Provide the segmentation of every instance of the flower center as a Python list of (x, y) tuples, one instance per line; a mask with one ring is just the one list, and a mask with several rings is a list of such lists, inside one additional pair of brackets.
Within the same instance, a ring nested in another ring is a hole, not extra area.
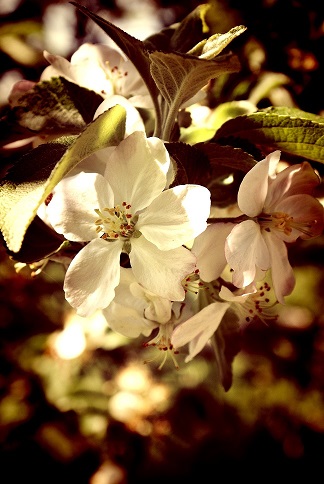
[(308, 236), (312, 236), (311, 228), (315, 221), (305, 222), (296, 222), (293, 217), (283, 212), (274, 212), (271, 214), (263, 213), (258, 217), (258, 221), (262, 228), (269, 232), (273, 229), (277, 230), (284, 233), (285, 235), (289, 236), (294, 228), (297, 230)]
[(111, 81), (113, 85), (114, 89), (114, 92), (118, 94), (121, 90), (120, 81), (124, 78), (128, 76), (128, 72), (123, 70), (116, 65), (112, 66), (111, 66), (109, 61), (105, 62), (107, 68), (106, 75), (107, 79)]
[(273, 308), (277, 303), (277, 301), (270, 301), (274, 298), (271, 291), (271, 287), (266, 281), (258, 290), (256, 293), (250, 295), (246, 300), (244, 304), (236, 304), (236, 308), (238, 312), (242, 314), (246, 323), (250, 323), (254, 318), (258, 318), (265, 324), (271, 321), (276, 321), (278, 317), (278, 314), (274, 313)]
[(203, 281), (201, 281), (199, 274), (199, 269), (196, 269), (193, 273), (189, 274), (182, 282), (182, 284), (186, 293), (190, 292), (197, 295), (200, 290), (203, 289), (207, 289), (207, 287)]
[(101, 210), (96, 208), (95, 211), (99, 217), (95, 222), (96, 226), (96, 230), (100, 237), (106, 240), (115, 240), (120, 238), (124, 240), (128, 240), (132, 237), (138, 237), (142, 234), (136, 229), (137, 216), (133, 216), (130, 211), (131, 205), (123, 201), (122, 206), (116, 205), (115, 207), (111, 208), (106, 207)]
[[(163, 354), (162, 361), (158, 368), (160, 370), (166, 362), (168, 356), (170, 356), (177, 370), (179, 368), (175, 356), (179, 353), (173, 346), (171, 342), (171, 337), (174, 327), (174, 322), (170, 322), (165, 324), (160, 324), (157, 335), (153, 339), (148, 342), (144, 343), (144, 347), (152, 346), (160, 350)], [(145, 363), (153, 361), (156, 357), (150, 360), (146, 360)]]

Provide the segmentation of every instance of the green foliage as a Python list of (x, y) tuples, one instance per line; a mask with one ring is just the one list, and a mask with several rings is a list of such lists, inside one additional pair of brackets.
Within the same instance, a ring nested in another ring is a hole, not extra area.
[(62, 77), (57, 77), (47, 81), (36, 83), (34, 87), (22, 95), (15, 101), (15, 105), (8, 112), (4, 117), (0, 119), (0, 127), (3, 139), (7, 143), (28, 136), (38, 135), (47, 136), (61, 136), (65, 134), (77, 134), (81, 132), (92, 119), (97, 108), (103, 100), (101, 96), (90, 90), (86, 89), (68, 81)]
[(217, 33), (208, 38), (201, 41), (192, 49), (187, 53), (189, 54), (198, 56), (202, 59), (212, 59), (225, 49), (234, 39), (246, 31), (246, 27), (241, 25), (233, 28), (224, 34)]
[(166, 140), (170, 139), (173, 127), (180, 107), (184, 104), (209, 82), (209, 80), (227, 72), (234, 72), (239, 70), (239, 64), (237, 58), (230, 56), (222, 56), (213, 60), (208, 60), (202, 59), (192, 56), (176, 53), (154, 52), (150, 54), (151, 66), (151, 74), (165, 102), (162, 108), (163, 118), (161, 129), (161, 137)]
[(214, 140), (223, 143), (234, 144), (240, 140), (247, 141), (260, 148), (264, 152), (279, 149), (284, 153), (314, 161), (324, 163), (324, 117), (304, 112), (298, 109), (282, 107), (271, 107), (248, 115), (238, 116), (225, 122), (218, 130), (215, 135)]
[[(218, 54), (236, 37), (247, 29), (243, 26), (239, 26), (224, 35), (214, 35), (209, 39), (193, 48), (192, 52), (201, 54), (202, 58), (192, 55), (183, 53), (183, 44), (181, 40), (185, 37), (192, 39), (192, 22), (201, 24), (200, 12), (205, 10), (208, 6), (202, 6), (193, 12), (191, 16), (176, 27), (170, 39), (166, 36), (166, 45), (159, 45), (159, 51), (154, 47), (154, 36), (146, 42), (139, 41), (109, 22), (105, 20), (78, 4), (71, 2), (75, 6), (104, 30), (123, 51), (136, 67), (147, 86), (152, 98), (156, 113), (155, 135), (165, 140), (170, 140), (180, 106), (192, 97), (213, 78), (229, 72), (235, 72), (239, 70), (240, 65), (236, 57), (229, 54), (216, 59), (213, 58)], [(174, 50), (169, 52), (170, 43)], [(177, 51), (178, 45), (181, 50)]]

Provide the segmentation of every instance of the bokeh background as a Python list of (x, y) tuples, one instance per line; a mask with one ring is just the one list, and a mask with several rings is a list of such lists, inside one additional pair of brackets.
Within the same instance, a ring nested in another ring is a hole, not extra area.
[[(61, 265), (49, 263), (43, 272), (33, 277), (27, 268), (17, 272), (4, 247), (0, 247), (0, 456), (1, 482), (104, 484), (181, 482), (194, 481), (217, 483), (219, 479), (247, 478), (254, 483), (262, 479), (307, 478), (309, 483), (321, 480), (324, 449), (324, 367), (323, 236), (308, 242), (298, 242), (289, 248), (289, 257), (295, 271), (297, 283), (276, 324), (253, 323), (242, 333), (241, 350), (233, 361), (233, 384), (226, 393), (219, 384), (212, 351), (208, 348), (188, 364), (181, 362), (179, 371), (169, 361), (159, 371), (155, 362), (143, 364), (151, 355), (143, 346), (144, 340), (129, 340), (109, 331), (99, 314), (86, 321), (75, 316), (64, 299), (62, 284), (64, 274)], [(260, 109), (272, 104), (293, 106), (322, 116), (324, 112), (323, 80), (324, 21), (322, 0), (226, 0), (214, 2), (220, 10), (216, 25), (219, 33), (240, 24), (248, 26), (247, 33), (234, 41), (232, 46), (242, 62), (242, 71), (219, 80), (219, 102), (257, 96)], [(101, 30), (66, 1), (0, 0), (0, 115), (6, 114), (8, 96), (14, 83), (22, 78), (36, 81), (47, 64), (42, 55), (43, 49), (68, 58), (84, 41), (114, 44)], [(135, 37), (142, 39), (183, 18), (201, 2), (145, 1), (81, 1), (81, 4), (111, 21)], [(256, 94), (255, 87), (260, 85), (260, 79), (264, 79), (262, 95)], [(273, 86), (273, 78), (278, 80), (276, 89), (267, 90), (267, 81)], [(318, 196), (323, 198), (323, 188), (319, 187)], [(322, 166), (315, 166), (322, 175)]]

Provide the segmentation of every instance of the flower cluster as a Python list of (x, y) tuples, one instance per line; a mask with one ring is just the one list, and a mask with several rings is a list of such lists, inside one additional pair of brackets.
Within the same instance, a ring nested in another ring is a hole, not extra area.
[[(277, 130), (277, 139), (284, 140), (286, 127), (280, 132), (276, 110), (260, 110), (248, 100), (230, 102), (232, 111), (224, 121), (211, 101), (214, 94), (212, 81), (222, 75), (239, 70), (238, 58), (225, 50), (231, 41), (247, 29), (241, 25), (224, 34), (210, 32), (207, 39), (201, 27), (201, 38), (193, 38), (191, 47), (184, 53), (177, 42), (190, 28), (191, 23), (185, 20), (175, 27), (164, 50), (156, 45), (154, 35), (142, 43), (86, 9), (75, 4), (117, 42), (127, 55), (104, 45), (86, 43), (77, 50), (70, 61), (44, 51), (48, 64), (37, 84), (22, 80), (13, 87), (9, 100), (12, 120), (20, 128), (7, 138), (6, 151), (28, 144), (29, 151), (9, 170), (1, 185), (2, 209), (1, 229), (9, 254), (18, 262), (41, 267), (49, 260), (63, 263), (66, 270), (63, 287), (66, 299), (79, 315), (86, 318), (101, 310), (110, 329), (130, 338), (146, 337), (145, 346), (155, 347), (163, 353), (162, 362), (170, 355), (177, 367), (178, 354), (187, 346), (187, 362), (210, 344), (218, 345), (215, 337), (232, 325), (239, 331), (256, 318), (266, 323), (275, 321), (275, 304), (283, 304), (295, 285), (294, 273), (288, 258), (289, 244), (321, 235), (323, 228), (323, 207), (316, 196), (316, 190), (321, 181), (307, 154), (300, 161), (301, 149), (288, 148), (269, 135), (269, 127)], [(208, 120), (199, 122), (195, 116), (202, 108), (209, 112)], [(201, 8), (190, 17), (198, 25), (202, 24)], [(288, 110), (280, 116), (292, 124), (294, 117)], [(264, 145), (258, 136), (253, 139), (253, 130), (264, 132)], [(38, 243), (35, 249), (30, 235), (34, 227)], [(244, 132), (251, 148), (241, 148), (243, 136)], [(294, 159), (283, 168), (279, 159), (288, 160), (287, 153)], [(223, 354), (223, 365), (230, 365)]]

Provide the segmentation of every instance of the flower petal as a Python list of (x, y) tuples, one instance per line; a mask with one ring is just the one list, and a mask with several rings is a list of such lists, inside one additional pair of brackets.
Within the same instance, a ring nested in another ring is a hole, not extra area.
[(112, 301), (108, 308), (102, 310), (109, 326), (112, 330), (130, 338), (137, 338), (142, 334), (145, 336), (149, 336), (154, 328), (158, 325), (140, 316), (138, 311), (135, 308), (121, 304)]
[[(115, 196), (115, 203), (120, 205), (124, 202), (131, 204), (133, 213), (134, 213), (148, 206), (162, 191), (165, 187), (166, 183), (166, 169), (160, 166), (170, 162), (168, 153), (161, 140), (157, 141), (152, 150), (143, 131), (136, 131), (123, 140), (115, 149), (107, 162), (107, 166), (105, 176), (112, 188)], [(156, 158), (157, 153), (160, 158), (158, 161)]]
[(261, 232), (260, 226), (251, 220), (247, 220), (235, 226), (226, 240), (225, 247), (225, 254), (228, 264), (233, 270), (233, 284), (237, 287), (246, 287), (254, 281), (256, 274), (256, 266), (266, 271), (270, 266), (270, 258), (268, 249)]
[(78, 314), (82, 316), (90, 316), (97, 309), (102, 309), (108, 306), (114, 298), (115, 292), (115, 287), (118, 285), (120, 277), (120, 265), (119, 260), (122, 247), (122, 241), (107, 242), (99, 238), (92, 241), (87, 245), (75, 256), (70, 265), (65, 276), (64, 285), (65, 296), (67, 301), (76, 309)]
[(248, 216), (253, 217), (262, 212), (268, 189), (269, 177), (269, 171), (273, 171), (273, 167), (278, 164), (280, 157), (280, 151), (275, 151), (269, 155), (263, 160), (257, 163), (244, 177), (239, 188), (238, 195), (238, 203), (240, 210)]
[(170, 321), (171, 317), (172, 306), (172, 302), (168, 299), (162, 297), (153, 293), (136, 282), (134, 282), (130, 287), (130, 291), (137, 299), (141, 299), (145, 301), (145, 307), (143, 311), (146, 319), (160, 323), (166, 323)]
[(315, 187), (319, 185), (320, 179), (312, 167), (308, 162), (303, 162), (305, 163), (290, 166), (277, 174), (275, 178), (269, 181), (269, 187), (267, 196), (265, 202), (265, 211), (270, 212), (277, 210), (277, 205), (284, 199), (293, 195), (310, 194), (312, 193)]
[(45, 51), (44, 56), (51, 65), (45, 69), (41, 76), (41, 80), (46, 80), (52, 77), (62, 76), (71, 81), (83, 87), (87, 88), (96, 92), (103, 96), (111, 96), (114, 92), (114, 86), (112, 68), (117, 65), (118, 66), (123, 59), (117, 51), (109, 47), (102, 44), (95, 44), (85, 43), (71, 56), (71, 62), (60, 56), (51, 54)]
[(222, 319), (230, 304), (219, 302), (215, 302), (205, 307), (189, 319), (175, 328), (171, 338), (171, 342), (175, 349), (190, 343), (190, 352), (185, 362), (189, 361), (201, 351), (215, 332), (220, 324)]
[(137, 239), (132, 239), (130, 257), (130, 261), (135, 277), (139, 283), (154, 293), (164, 298), (174, 301), (180, 301), (184, 299), (185, 293), (182, 284), (183, 279), (194, 270), (196, 262), (196, 258), (188, 249), (181, 247), (167, 251), (161, 251), (154, 245), (142, 236)]
[(154, 200), (146, 210), (141, 213), (136, 226), (146, 238), (161, 250), (169, 250), (181, 246), (195, 237), (205, 230), (207, 226), (207, 220), (210, 210), (210, 193), (208, 189), (202, 186), (196, 185), (181, 185), (164, 191)]
[(124, 268), (120, 267), (120, 282), (115, 291), (115, 297), (111, 304), (102, 311), (111, 329), (120, 333), (127, 337), (133, 338), (142, 335), (149, 336), (154, 328), (158, 325), (158, 322), (165, 322), (170, 321), (172, 302), (155, 295), (143, 287), (136, 281), (131, 268)]
[(75, 241), (88, 241), (98, 237), (95, 222), (98, 217), (95, 212), (95, 209), (100, 207), (99, 200), (99, 196), (102, 200), (101, 206), (109, 206), (113, 205), (113, 199), (111, 196), (111, 190), (106, 180), (99, 174), (81, 172), (79, 174), (65, 178), (58, 183), (53, 192), (53, 197), (47, 208), (47, 214), (49, 222), (57, 232), (64, 235), (68, 240)]
[(284, 297), (290, 294), (294, 288), (295, 284), (295, 279), (292, 267), (289, 262), (286, 244), (274, 234), (266, 232), (264, 235), (265, 241), (268, 247), (271, 259), (271, 274), (274, 290), (279, 303), (284, 304)]
[(197, 266), (199, 269), (199, 274), (201, 279), (206, 282), (210, 282), (218, 278), (226, 267), (227, 263), (225, 255), (225, 242), (227, 237), (235, 225), (231, 223), (215, 223), (209, 225), (204, 232), (203, 232), (196, 238), (192, 247), (192, 251), (197, 258)]

